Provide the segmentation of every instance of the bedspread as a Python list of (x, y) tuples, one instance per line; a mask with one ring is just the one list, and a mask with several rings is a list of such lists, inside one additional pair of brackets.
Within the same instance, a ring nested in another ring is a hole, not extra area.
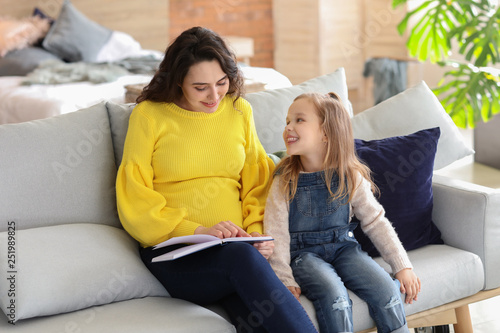
[(150, 56), (143, 56), (145, 57), (129, 58), (114, 62), (102, 63), (96, 63), (78, 62), (68, 63), (58, 60), (48, 60), (41, 63), (35, 70), (28, 74), (22, 82), (23, 85), (44, 84), (62, 84), (78, 82), (102, 83), (115, 81), (120, 77), (131, 74), (147, 74), (152, 75), (158, 67), (160, 61), (158, 58)]

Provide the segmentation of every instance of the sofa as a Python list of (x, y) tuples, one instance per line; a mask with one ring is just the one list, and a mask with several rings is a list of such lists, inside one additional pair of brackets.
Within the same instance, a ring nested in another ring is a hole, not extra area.
[[(218, 304), (204, 307), (171, 297), (143, 265), (138, 253), (138, 243), (123, 230), (117, 215), (115, 197), (115, 176), (120, 162), (132, 104), (116, 104), (104, 101), (91, 107), (64, 115), (22, 123), (0, 125), (0, 306), (5, 315), (0, 317), (0, 332), (237, 332)], [(405, 305), (410, 327), (456, 324), (456, 330), (470, 331), (467, 304), (500, 294), (500, 191), (432, 174), (436, 170), (473, 153), (426, 84), (422, 83), (351, 118), (357, 146), (369, 165), (373, 162), (374, 175), (388, 178), (392, 193), (379, 199), (387, 201), (387, 212), (392, 214), (391, 201), (401, 207), (392, 220), (407, 249), (415, 270), (423, 284), (417, 302)], [(345, 74), (343, 68), (292, 87), (249, 94), (245, 97), (252, 104), (257, 132), (266, 151), (277, 162), (284, 146), (281, 138), (286, 112), (294, 97), (305, 91), (337, 92), (351, 113)], [(355, 331), (359, 332), (373, 330), (374, 324), (363, 301), (351, 293)], [(301, 302), (316, 323), (313, 305), (302, 295)], [(433, 139), (426, 142), (429, 129), (433, 129)], [(378, 165), (381, 159), (389, 159), (389, 165)], [(377, 261), (388, 270), (387, 265), (374, 254)], [(399, 218), (411, 210), (412, 217)]]

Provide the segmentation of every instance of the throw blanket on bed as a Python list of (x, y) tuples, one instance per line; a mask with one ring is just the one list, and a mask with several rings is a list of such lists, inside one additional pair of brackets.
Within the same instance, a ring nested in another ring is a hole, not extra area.
[(114, 81), (120, 77), (125, 75), (136, 74), (153, 74), (158, 67), (160, 60), (152, 58), (148, 56), (126, 59), (113, 63), (94, 63), (78, 62), (68, 63), (58, 60), (48, 60), (43, 62), (33, 71), (27, 74), (26, 78), (22, 83), (23, 85), (44, 84), (64, 84), (76, 82), (83, 82), (102, 83)]
[(126, 69), (130, 72), (136, 74), (148, 74), (153, 75), (158, 68), (162, 60), (157, 57), (150, 55), (145, 56), (132, 58), (127, 58), (113, 63)]
[(110, 82), (115, 80), (121, 76), (128, 75), (128, 71), (122, 67), (111, 64), (89, 63), (81, 62), (67, 63), (57, 60), (49, 60), (42, 63), (33, 71), (27, 75), (25, 80), (21, 83), (24, 85), (41, 84), (62, 84), (76, 82), (89, 81), (93, 83), (97, 83)]

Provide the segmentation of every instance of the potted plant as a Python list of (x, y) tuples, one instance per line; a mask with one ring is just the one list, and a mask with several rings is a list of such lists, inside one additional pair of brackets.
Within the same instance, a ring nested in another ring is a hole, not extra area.
[[(485, 131), (481, 122), (487, 122), (500, 112), (500, 71), (497, 64), (500, 64), (500, 8), (497, 1), (491, 0), (427, 0), (422, 2), (414, 9), (409, 11), (397, 27), (400, 35), (409, 30), (407, 45), (410, 56), (414, 57), (421, 61), (428, 61), (447, 68), (443, 78), (433, 90), (440, 100), (443, 106), (458, 127), (463, 128), (481, 126), (481, 132)], [(392, 4), (394, 8), (404, 5), (409, 0), (393, 0)], [(495, 131), (496, 141), (500, 148), (500, 128), (497, 123)], [(500, 168), (500, 149), (495, 149), (498, 153), (498, 163), (496, 167)], [(451, 53), (453, 47), (457, 48), (458, 52)], [(493, 122), (500, 122), (498, 115)], [(479, 152), (476, 144), (476, 159)]]
[[(403, 34), (409, 27), (409, 23), (412, 18), (416, 20), (408, 36), (407, 47), (411, 56), (421, 61), (430, 61), (439, 65), (452, 67), (445, 74), (443, 79), (434, 91), (441, 100), (444, 107), (458, 126), (463, 128), (474, 127), (476, 122), (483, 120), (488, 121), (495, 114), (500, 112), (499, 70), (491, 67), (500, 62), (500, 10), (493, 1), (485, 0), (428, 0), (422, 2), (417, 8), (408, 12), (398, 26), (399, 33)], [(458, 43), (458, 53), (463, 56), (465, 60), (452, 59), (451, 51), (453, 42)], [(395, 8), (407, 3), (409, 0), (393, 0), (393, 7)]]

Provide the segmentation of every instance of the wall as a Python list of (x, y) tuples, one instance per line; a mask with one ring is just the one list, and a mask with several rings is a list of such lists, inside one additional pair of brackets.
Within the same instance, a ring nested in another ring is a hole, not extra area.
[[(71, 0), (73, 6), (87, 17), (92, 20), (110, 29), (125, 32), (133, 36), (136, 40), (140, 41), (142, 46), (149, 49), (164, 50), (168, 40), (168, 14), (169, 9), (167, 0), (148, 0), (146, 7), (143, 2), (137, 1), (97, 0)], [(36, 6), (46, 14), (55, 18), (59, 15), (63, 0), (0, 0), (0, 16), (3, 15), (18, 18), (26, 17), (31, 15)]]
[(364, 78), (363, 73), (365, 61), (373, 57), (387, 57), (399, 60), (407, 60), (407, 54), (404, 37), (398, 35), (395, 27), (405, 14), (404, 8), (397, 10), (392, 10), (392, 0), (355, 0), (347, 2), (340, 0), (273, 0), (274, 13), (275, 47), (274, 60), (275, 68), (286, 76), (295, 84), (320, 75), (330, 73), (340, 67), (345, 69), (350, 98), (355, 112), (359, 112), (373, 105), (371, 78)]
[(170, 14), (170, 20), (169, 35), (172, 40), (183, 31), (193, 26), (203, 26), (211, 29), (223, 36), (226, 35), (246, 37), (250, 37), (254, 39), (254, 56), (249, 63), (253, 66), (264, 67), (274, 67), (273, 56), (274, 45), (272, 15), (272, 0), (216, 0), (212, 1), (200, 0), (169, 0)]

